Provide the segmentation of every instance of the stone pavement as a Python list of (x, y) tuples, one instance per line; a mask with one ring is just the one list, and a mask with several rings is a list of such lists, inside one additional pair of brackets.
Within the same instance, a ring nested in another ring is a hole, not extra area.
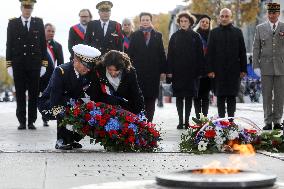
[[(35, 131), (28, 130), (22, 131), (17, 131), (17, 121), (15, 115), (15, 103), (0, 103), (0, 189), (5, 188), (25, 188), (29, 189), (33, 188), (54, 189), (60, 188), (65, 189), (91, 184), (120, 181), (152, 179), (158, 174), (198, 167), (207, 164), (213, 160), (220, 160), (225, 166), (231, 156), (230, 154), (195, 155), (184, 153), (178, 153), (178, 145), (182, 131), (176, 130), (176, 127), (178, 119), (174, 103), (170, 104), (165, 104), (164, 108), (157, 108), (154, 120), (161, 129), (163, 140), (160, 145), (162, 147), (162, 151), (158, 153), (112, 153), (104, 152), (103, 148), (97, 145), (89, 144), (89, 139), (85, 138), (82, 142), (83, 146), (83, 150), (63, 152), (54, 149), (56, 137), (56, 124), (53, 120), (50, 127), (41, 127), (42, 123), (39, 116), (36, 125), (38, 129)], [(278, 181), (284, 182), (284, 165), (283, 161), (284, 154), (263, 154), (259, 153), (249, 159), (243, 159), (247, 163), (247, 168), (252, 170), (275, 173), (278, 177)], [(249, 118), (257, 124), (262, 126), (263, 118), (262, 108), (261, 104), (237, 104), (237, 116)], [(216, 107), (210, 107), (210, 116), (217, 113)]]

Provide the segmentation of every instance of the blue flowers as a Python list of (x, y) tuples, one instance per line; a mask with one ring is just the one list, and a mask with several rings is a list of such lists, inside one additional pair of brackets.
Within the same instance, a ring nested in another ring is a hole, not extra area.
[(128, 128), (129, 128), (133, 129), (134, 133), (137, 133), (137, 125), (136, 125), (132, 123), (130, 124), (129, 124)]
[(120, 128), (121, 127), (119, 122), (117, 118), (110, 118), (108, 122), (105, 126), (105, 131), (109, 132), (111, 130), (119, 130)]
[(102, 115), (101, 111), (97, 109), (92, 110), (94, 111), (90, 111), (90, 114), (91, 116)]

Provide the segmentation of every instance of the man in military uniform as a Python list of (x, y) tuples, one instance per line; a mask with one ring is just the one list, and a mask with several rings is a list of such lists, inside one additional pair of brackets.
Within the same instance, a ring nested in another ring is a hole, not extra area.
[(55, 68), (47, 88), (45, 90), (39, 100), (38, 106), (39, 110), (43, 116), (49, 119), (57, 119), (58, 123), (56, 149), (69, 150), (73, 148), (82, 148), (81, 144), (76, 143), (81, 140), (81, 136), (75, 132), (69, 130), (65, 127), (59, 127), (60, 119), (60, 113), (64, 108), (70, 100), (71, 98), (75, 100), (85, 97), (85, 93), (90, 83), (86, 76), (88, 72), (92, 69), (99, 56), (101, 55), (100, 51), (94, 48), (87, 45), (79, 44), (73, 47), (74, 54), (74, 58), (71, 62), (63, 64)]
[(37, 102), (40, 74), (43, 74), (48, 63), (46, 56), (46, 42), (43, 22), (42, 19), (35, 17), (31, 17), (31, 12), (32, 14), (34, 4), (37, 0), (20, 0), (22, 15), (18, 18), (10, 19), (7, 30), (6, 59), (8, 72), (13, 72), (13, 76), (16, 90), (16, 100), (17, 104), (16, 115), (20, 124), (18, 128), (19, 130), (26, 129), (26, 90), (28, 90), (28, 129), (36, 129), (34, 123), (37, 118)]
[(69, 51), (71, 55), (70, 61), (71, 60), (73, 60), (74, 54), (72, 47), (78, 44), (82, 44), (84, 43), (84, 39), (88, 23), (92, 20), (92, 15), (89, 9), (83, 9), (79, 12), (80, 22), (80, 23), (75, 25), (71, 27), (69, 31), (68, 46)]
[(117, 50), (122, 51), (123, 47), (123, 37), (121, 31), (121, 25), (115, 21), (110, 20), (111, 10), (111, 9), (113, 5), (110, 1), (102, 1), (96, 5), (100, 18), (99, 20), (94, 20), (89, 22), (86, 33), (85, 38), (85, 43), (98, 49), (101, 51), (102, 55), (109, 51), (110, 50)]
[(263, 129), (266, 130), (272, 130), (272, 122), (274, 125), (273, 129), (281, 129), (281, 120), (283, 112), (284, 96), (284, 64), (283, 60), (284, 48), (284, 23), (279, 21), (280, 9), (280, 4), (274, 3), (267, 3), (267, 15), (268, 21), (257, 26), (253, 45), (253, 65), (255, 73), (261, 77), (263, 99), (264, 119), (265, 125)]
[[(55, 26), (49, 23), (48, 23), (44, 25), (45, 30), (45, 34), (47, 47), (47, 54), (48, 64), (46, 72), (40, 79), (39, 89), (41, 93), (42, 92), (44, 91), (48, 84), (54, 69), (56, 67), (64, 63), (64, 60), (62, 48), (61, 44), (54, 40), (55, 30)], [(46, 119), (43, 117), (42, 116), (43, 122), (43, 126), (49, 126), (48, 123), (48, 119)]]

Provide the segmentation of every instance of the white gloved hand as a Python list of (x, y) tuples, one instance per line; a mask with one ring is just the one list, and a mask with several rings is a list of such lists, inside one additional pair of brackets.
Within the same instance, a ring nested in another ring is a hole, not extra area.
[(7, 68), (7, 71), (10, 77), (13, 78), (13, 68), (11, 66)]
[(255, 67), (254, 72), (258, 77), (261, 77), (261, 72), (260, 68), (256, 68)]
[(42, 66), (40, 72), (40, 77), (42, 77), (46, 72), (46, 67), (44, 66)]

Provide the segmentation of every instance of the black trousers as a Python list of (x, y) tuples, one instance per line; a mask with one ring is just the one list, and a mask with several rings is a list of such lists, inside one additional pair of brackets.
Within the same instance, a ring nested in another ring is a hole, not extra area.
[(196, 116), (196, 118), (200, 119), (200, 113), (202, 113), (206, 118), (208, 114), (209, 104), (209, 95), (210, 91), (200, 91), (200, 94), (199, 92), (198, 97), (194, 98), (194, 105)]
[(153, 121), (153, 118), (155, 110), (155, 104), (156, 98), (152, 97), (154, 98), (149, 97), (145, 97), (144, 100), (145, 105), (146, 117), (150, 123), (151, 122)]
[[(189, 122), (189, 118), (192, 106), (192, 97), (177, 97), (176, 100), (176, 105), (179, 118), (179, 124), (181, 124), (182, 126), (183, 123), (188, 124)], [(183, 114), (184, 100), (185, 102), (185, 122), (183, 122)]]
[(18, 121), (22, 124), (26, 124), (26, 89), (28, 92), (28, 124), (31, 124), (35, 122), (37, 118), (37, 100), (39, 92), (39, 88), (40, 70), (31, 70), (17, 69), (13, 69), (13, 74), (15, 86), (16, 94), (16, 104), (17, 102), (16, 114)]
[(227, 109), (228, 117), (234, 117), (234, 116), (236, 109), (236, 96), (217, 96), (217, 102), (218, 114), (220, 118), (224, 118), (226, 113), (226, 109), (225, 105), (227, 102)]
[(77, 133), (73, 131), (67, 130), (66, 127), (60, 126), (62, 127), (59, 127), (60, 121), (61, 120), (57, 120), (57, 140), (59, 139), (63, 139), (65, 145), (66, 144), (72, 144), (74, 141), (79, 142), (83, 137)]

